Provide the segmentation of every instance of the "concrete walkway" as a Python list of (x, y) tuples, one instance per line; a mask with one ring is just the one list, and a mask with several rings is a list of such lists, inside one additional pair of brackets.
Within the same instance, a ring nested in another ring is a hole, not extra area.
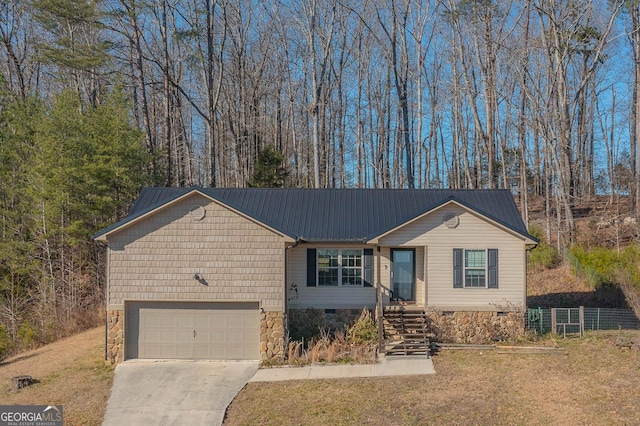
[(423, 356), (400, 356), (380, 359), (377, 364), (357, 365), (317, 365), (301, 367), (286, 367), (259, 369), (249, 382), (262, 382), (311, 379), (329, 379), (363, 377), (374, 377), (416, 375), (436, 374), (431, 358)]

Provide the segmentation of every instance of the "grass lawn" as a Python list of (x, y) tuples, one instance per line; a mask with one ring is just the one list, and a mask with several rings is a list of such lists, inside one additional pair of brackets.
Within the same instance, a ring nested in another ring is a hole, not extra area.
[[(528, 354), (499, 354), (495, 351), (444, 351), (433, 357), (437, 374), (430, 376), (254, 383), (247, 385), (238, 395), (229, 408), (226, 420), (227, 425), (299, 424), (322, 425), (328, 424), (355, 425), (493, 424), (622, 425), (640, 424), (640, 332), (615, 332), (607, 334), (589, 334), (583, 339), (558, 339), (557, 343), (566, 350), (562, 353)], [(0, 404), (63, 404), (66, 425), (98, 425), (102, 422), (113, 379), (113, 368), (103, 362), (104, 328), (97, 328), (8, 360), (0, 365)], [(27, 373), (39, 382), (18, 391), (12, 387), (11, 377)], [(536, 344), (550, 344), (549, 339)]]
[(499, 354), (495, 351), (444, 351), (433, 357), (437, 375), (426, 376), (261, 383), (251, 383), (241, 391), (228, 409), (225, 425), (350, 424), (403, 425), (446, 424), (533, 424), (581, 425), (588, 424), (625, 425), (640, 424), (640, 332), (615, 332), (608, 334), (590, 334), (584, 339), (557, 339), (559, 346), (566, 349), (563, 353), (527, 354)]
[[(56, 342), (33, 351), (23, 353), (0, 364), (0, 404), (5, 405), (17, 404), (24, 405), (32, 404), (41, 405), (63, 405), (64, 425), (100, 425), (102, 422), (113, 379), (113, 367), (104, 364), (104, 327), (99, 327)], [(30, 375), (38, 382), (17, 391), (13, 386), (11, 378), (18, 375)]]

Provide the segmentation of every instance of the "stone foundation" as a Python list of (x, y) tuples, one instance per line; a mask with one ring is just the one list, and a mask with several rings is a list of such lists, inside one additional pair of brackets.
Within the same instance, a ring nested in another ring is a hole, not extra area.
[(109, 310), (107, 313), (107, 361), (114, 365), (124, 361), (124, 312), (120, 310)]
[(328, 313), (323, 310), (325, 321), (326, 328), (333, 330), (338, 330), (345, 329), (353, 324), (357, 320), (361, 313), (363, 309), (336, 309), (334, 313)]
[(448, 312), (444, 311), (426, 311), (427, 316), (430, 320), (429, 328), (435, 335), (436, 341), (446, 343), (460, 343), (481, 344), (493, 342), (514, 340), (524, 335), (525, 331), (524, 312), (495, 312), (461, 311)]
[(288, 336), (293, 340), (300, 340), (304, 339), (306, 341), (318, 335), (320, 329), (324, 329), (332, 331), (345, 329), (356, 321), (362, 312), (362, 309), (331, 309), (331, 310), (307, 308), (308, 309), (289, 309), (288, 322), (290, 335)]
[(260, 354), (262, 359), (283, 358), (285, 351), (285, 316), (283, 312), (262, 312), (260, 320)]

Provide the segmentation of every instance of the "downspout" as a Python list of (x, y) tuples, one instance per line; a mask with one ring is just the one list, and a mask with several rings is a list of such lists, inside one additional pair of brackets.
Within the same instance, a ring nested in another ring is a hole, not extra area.
[(285, 287), (284, 298), (284, 313), (285, 311), (284, 320), (284, 328), (285, 326), (287, 341), (288, 339), (289, 332), (288, 323), (288, 287), (287, 289), (288, 281), (288, 250), (297, 247), (302, 240), (302, 238), (296, 237), (295, 242), (285, 247), (284, 258), (284, 283)]
[[(105, 246), (105, 258), (106, 256), (105, 265), (105, 324), (105, 360), (108, 360), (108, 318), (107, 314), (109, 305), (110, 275), (110, 250), (107, 243)], [(124, 336), (126, 331), (122, 327), (122, 335)], [(117, 356), (115, 361), (117, 364)], [(125, 324), (123, 323), (121, 327)], [(124, 341), (123, 346), (124, 348)], [(123, 359), (124, 361), (124, 354)]]
[[(526, 314), (528, 308), (527, 303), (527, 298), (528, 276), (528, 254), (539, 245), (536, 243), (532, 244), (528, 244), (527, 245), (525, 241), (524, 262), (524, 272), (523, 270), (524, 278), (524, 298), (523, 313)], [(525, 328), (526, 326), (526, 318), (525, 320)]]

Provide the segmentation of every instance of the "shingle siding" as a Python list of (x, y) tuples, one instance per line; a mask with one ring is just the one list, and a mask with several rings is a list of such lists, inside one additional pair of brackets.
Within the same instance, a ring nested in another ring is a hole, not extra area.
[[(217, 203), (199, 195), (194, 195), (132, 226), (115, 233), (109, 237), (109, 305), (122, 305), (123, 300), (259, 301), (261, 305), (272, 309), (284, 310), (284, 241), (281, 236)], [(193, 205), (203, 205), (207, 211), (203, 220), (196, 220), (189, 214)], [(196, 272), (207, 284), (198, 282), (194, 277)]]

